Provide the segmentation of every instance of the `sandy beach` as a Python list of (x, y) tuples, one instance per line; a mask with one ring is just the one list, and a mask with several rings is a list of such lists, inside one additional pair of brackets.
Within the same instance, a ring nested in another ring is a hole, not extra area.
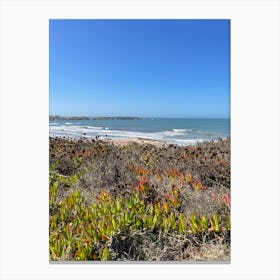
[(112, 144), (116, 146), (125, 146), (133, 144), (139, 144), (146, 145), (144, 144), (153, 145), (159, 148), (162, 147), (167, 147), (168, 145), (168, 144), (162, 141), (146, 139), (144, 138), (132, 138), (128, 139), (103, 139), (101, 140)]

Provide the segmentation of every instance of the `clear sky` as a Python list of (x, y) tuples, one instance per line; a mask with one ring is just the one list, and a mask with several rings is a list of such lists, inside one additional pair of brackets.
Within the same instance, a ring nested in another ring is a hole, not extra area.
[(230, 113), (230, 20), (50, 20), (50, 113), (65, 116), (128, 116), (151, 117), (229, 117)]

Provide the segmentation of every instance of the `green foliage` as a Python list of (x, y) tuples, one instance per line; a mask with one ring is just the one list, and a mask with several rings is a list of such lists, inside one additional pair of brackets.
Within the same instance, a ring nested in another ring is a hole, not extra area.
[[(210, 223), (209, 218), (204, 216), (200, 219), (194, 212), (188, 220), (185, 214), (175, 211), (171, 211), (172, 205), (165, 203), (158, 202), (154, 204), (145, 201), (138, 193), (125, 197), (119, 196), (112, 196), (108, 191), (103, 191), (100, 195), (99, 200), (91, 205), (87, 205), (82, 196), (80, 191), (75, 191), (58, 203), (57, 198), (59, 191), (58, 182), (55, 182), (50, 188), (50, 199), (51, 207), (56, 209), (55, 214), (51, 215), (50, 220), (50, 258), (53, 260), (67, 259), (78, 260), (110, 260), (111, 256), (109, 248), (110, 240), (121, 232), (126, 229), (157, 230), (166, 233), (171, 231), (183, 234), (197, 234), (201, 232), (207, 232), (211, 226), (215, 232), (221, 232), (221, 217), (215, 214), (212, 218)], [(229, 218), (227, 217), (226, 226), (226, 230), (230, 230)]]
[(222, 221), (220, 216), (216, 214), (214, 214), (211, 221), (213, 230), (218, 233), (221, 232), (221, 223)]
[[(117, 253), (124, 249), (125, 253), (133, 254), (138, 244), (144, 245), (142, 238), (151, 237), (152, 242), (158, 242), (158, 237), (169, 241), (176, 235), (182, 240), (188, 239), (200, 240), (200, 237), (226, 236), (230, 230), (230, 192), (218, 192), (220, 201), (215, 202), (214, 208), (207, 210), (213, 189), (222, 184), (226, 189), (230, 187), (230, 172), (228, 147), (229, 141), (218, 144), (212, 143), (205, 147), (179, 147), (157, 148), (147, 145), (138, 145), (117, 147), (98, 141), (69, 141), (51, 138), (50, 143), (49, 211), (49, 251), (51, 260), (102, 260), (122, 259)], [(139, 254), (139, 258), (145, 258), (147, 253), (145, 248), (143, 255)], [(108, 189), (102, 191), (98, 198), (95, 194), (100, 192), (101, 188)], [(200, 217), (198, 213), (210, 213)], [(197, 199), (192, 202), (192, 194)]]
[(194, 234), (198, 234), (198, 233), (200, 229), (199, 224), (199, 220), (196, 213), (192, 213), (191, 218), (190, 216), (190, 221), (191, 229), (193, 233)]
[(179, 231), (181, 234), (185, 234), (187, 229), (187, 218), (184, 214), (180, 213), (179, 216), (178, 223), (178, 227)]
[(226, 219), (226, 229), (229, 230), (231, 229), (231, 223), (230, 216), (227, 216)]
[(105, 247), (102, 252), (101, 259), (103, 261), (107, 261), (111, 259), (110, 252), (108, 248), (109, 247)]
[(200, 226), (202, 231), (207, 231), (209, 227), (209, 218), (204, 216), (202, 216), (200, 220)]

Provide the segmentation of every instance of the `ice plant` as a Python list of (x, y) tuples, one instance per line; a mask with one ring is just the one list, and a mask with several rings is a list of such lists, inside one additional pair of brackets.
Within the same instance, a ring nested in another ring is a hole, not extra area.
[(196, 213), (194, 211), (191, 215), (190, 221), (191, 227), (191, 231), (192, 229), (193, 234), (197, 234), (199, 231), (199, 220)]
[(104, 189), (103, 189), (101, 193), (100, 199), (104, 201), (110, 201), (111, 197), (110, 193)]
[(202, 216), (200, 220), (200, 224), (202, 231), (207, 231), (209, 227), (209, 218), (204, 216)]
[(200, 180), (193, 182), (192, 187), (193, 185), (193, 187), (196, 191), (201, 190), (206, 190), (207, 188), (207, 186), (202, 184), (201, 180)]
[(107, 261), (111, 259), (110, 251), (109, 251), (108, 247), (105, 247), (102, 252), (101, 259), (103, 261)]
[(188, 174), (186, 178), (186, 182), (189, 184), (192, 184), (193, 180), (192, 174)]
[(187, 226), (187, 219), (185, 215), (181, 213), (179, 215), (179, 221), (178, 219), (179, 227), (179, 232), (183, 234), (186, 232)]
[(224, 195), (224, 201), (227, 207), (230, 208), (231, 202), (231, 200), (230, 195)]
[(169, 231), (170, 227), (170, 222), (168, 218), (166, 217), (165, 217), (162, 222), (162, 228), (165, 233), (167, 233)]
[(170, 208), (168, 203), (166, 201), (163, 205), (163, 210), (165, 214), (168, 214), (170, 212)]
[(170, 225), (173, 230), (176, 230), (177, 226), (176, 225), (176, 221), (174, 213), (173, 212), (169, 215), (169, 219)]
[(214, 214), (211, 221), (213, 230), (217, 233), (219, 233), (221, 230), (221, 219), (219, 215), (215, 214)]
[(226, 219), (226, 230), (230, 230), (231, 228), (231, 223), (230, 216), (227, 216)]
[[(219, 233), (222, 231), (230, 231), (230, 216), (219, 216), (215, 213), (210, 220), (207, 216), (199, 217), (194, 211), (190, 217), (183, 213), (179, 207), (181, 203), (180, 194), (181, 187), (174, 186), (171, 192), (167, 193), (164, 200), (150, 201), (142, 197), (140, 191), (124, 196), (114, 196), (104, 189), (92, 205), (88, 205), (79, 191), (75, 191), (62, 199), (58, 200), (61, 189), (59, 183), (50, 183), (50, 200), (52, 203), (52, 211), (50, 217), (50, 258), (53, 260), (63, 260), (67, 259), (78, 260), (110, 260), (112, 257), (110, 251), (110, 243), (113, 237), (118, 235), (124, 230), (130, 231), (136, 229), (157, 232), (164, 234), (175, 232), (185, 235), (198, 234), (202, 232), (212, 231)], [(225, 197), (225, 204), (230, 197)], [(146, 181), (148, 178), (141, 178)]]

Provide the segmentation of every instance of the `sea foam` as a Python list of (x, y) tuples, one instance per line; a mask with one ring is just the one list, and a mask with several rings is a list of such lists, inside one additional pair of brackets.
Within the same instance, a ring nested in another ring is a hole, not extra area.
[[(50, 122), (49, 131), (50, 136), (57, 136), (77, 138), (85, 137), (86, 138), (92, 138), (99, 137), (101, 138), (118, 139), (145, 138), (146, 139), (163, 141), (167, 143), (181, 145), (179, 146), (191, 145), (205, 141), (211, 141), (220, 138), (228, 137), (226, 133), (221, 133), (209, 126), (204, 130), (198, 127), (196, 129), (189, 125), (184, 128), (176, 128), (176, 124), (172, 127), (168, 126), (166, 120), (158, 125), (151, 125), (151, 121), (145, 120), (147, 124), (141, 125), (137, 122), (128, 126), (127, 123), (119, 122), (95, 122), (91, 125), (86, 122), (80, 124), (74, 123), (60, 123), (56, 122), (54, 123)], [(110, 128), (114, 126), (114, 129)]]

